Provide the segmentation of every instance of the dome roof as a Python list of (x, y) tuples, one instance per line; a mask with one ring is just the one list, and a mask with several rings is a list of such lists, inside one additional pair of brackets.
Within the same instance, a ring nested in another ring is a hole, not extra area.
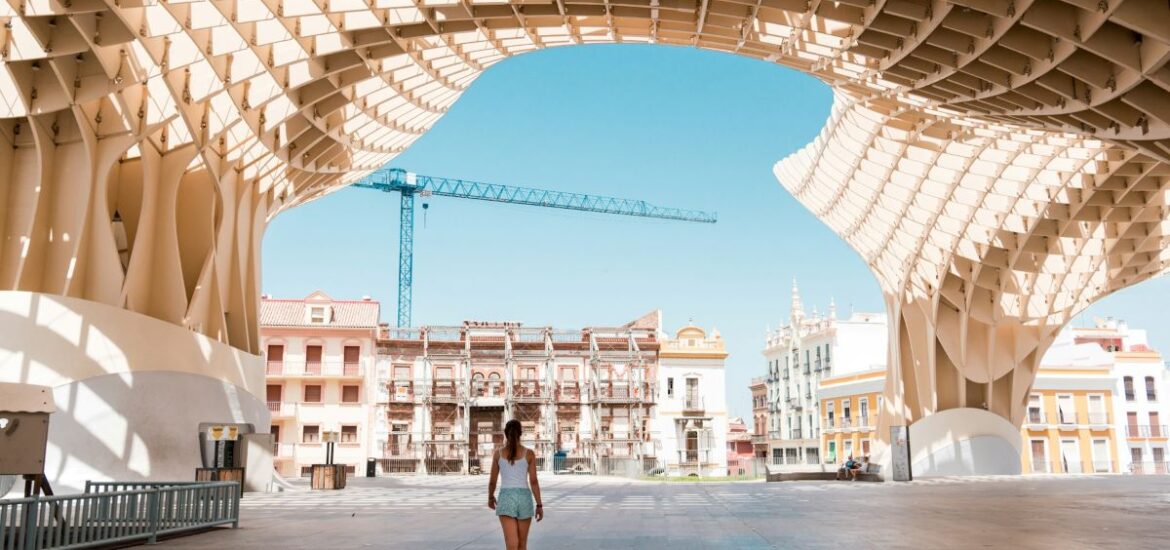
[(676, 334), (676, 339), (690, 338), (701, 339), (706, 339), (706, 332), (699, 327), (689, 323), (688, 325), (680, 329)]

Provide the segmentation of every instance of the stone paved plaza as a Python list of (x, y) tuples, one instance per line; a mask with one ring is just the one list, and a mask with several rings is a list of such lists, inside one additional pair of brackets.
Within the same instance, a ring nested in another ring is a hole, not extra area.
[[(663, 483), (588, 477), (542, 476), (547, 519), (532, 528), (531, 549), (561, 548), (716, 549), (785, 548), (1170, 548), (1170, 476), (998, 477), (923, 480), (910, 483), (797, 482)], [(248, 494), (243, 501), (240, 530), (220, 530), (165, 542), (165, 546), (180, 548), (355, 548), (470, 549), (503, 548), (498, 522), (486, 505), (486, 476), (354, 479), (344, 491)]]

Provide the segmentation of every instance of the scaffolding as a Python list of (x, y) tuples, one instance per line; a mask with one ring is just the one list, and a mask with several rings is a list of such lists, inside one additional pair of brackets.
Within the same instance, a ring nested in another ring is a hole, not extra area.
[[(482, 473), (490, 469), (487, 460), (503, 442), (504, 422), (516, 418), (523, 426), (522, 443), (536, 452), (540, 469), (553, 470), (552, 456), (561, 458), (560, 467), (576, 467), (596, 471), (596, 460), (605, 457), (654, 457), (656, 446), (648, 426), (653, 413), (657, 335), (655, 330), (625, 328), (560, 331), (549, 328), (527, 328), (515, 323), (466, 322), (462, 326), (407, 329), (383, 327), (379, 335), (379, 355), (390, 363), (387, 374), (378, 381), (385, 389), (381, 412), (385, 419), (385, 440), (381, 471), (391, 473)], [(567, 369), (567, 376), (558, 376), (558, 368)]]

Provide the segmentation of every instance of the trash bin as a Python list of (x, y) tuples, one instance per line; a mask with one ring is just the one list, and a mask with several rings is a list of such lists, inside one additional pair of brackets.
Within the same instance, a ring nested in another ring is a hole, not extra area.
[(371, 478), (376, 477), (376, 458), (367, 458), (366, 477)]
[(557, 473), (565, 469), (565, 463), (567, 455), (566, 451), (558, 451), (554, 453), (553, 464), (553, 472)]

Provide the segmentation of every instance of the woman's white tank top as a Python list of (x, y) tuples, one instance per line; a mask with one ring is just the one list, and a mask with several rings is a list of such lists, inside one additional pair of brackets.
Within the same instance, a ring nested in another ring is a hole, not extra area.
[(499, 464), (501, 488), (528, 488), (528, 466), (526, 458), (527, 452), (525, 449), (520, 449), (519, 456), (514, 463), (510, 463), (504, 456), (505, 450), (501, 448), (499, 459)]

